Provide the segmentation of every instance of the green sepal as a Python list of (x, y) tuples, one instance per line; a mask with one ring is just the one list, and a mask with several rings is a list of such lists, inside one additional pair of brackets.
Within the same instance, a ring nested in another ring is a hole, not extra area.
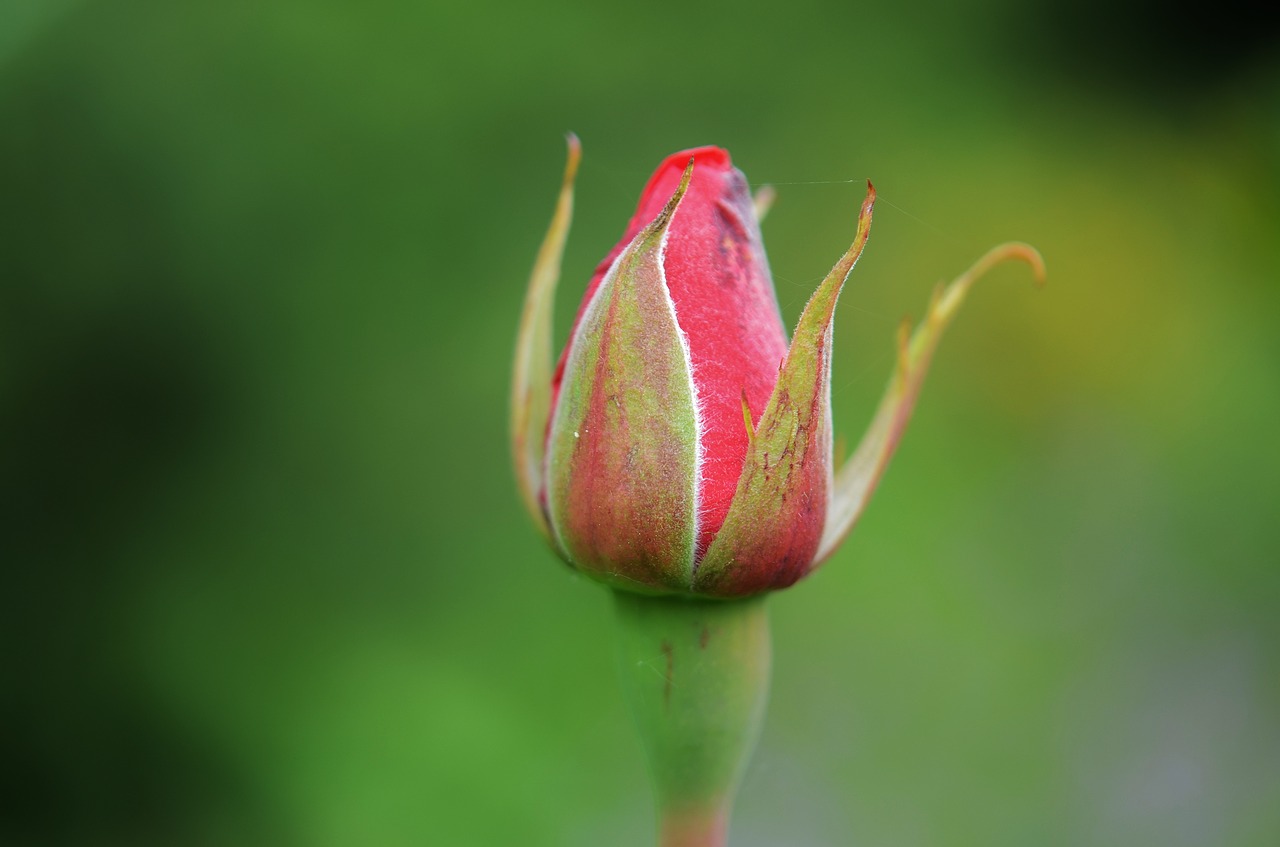
[(571, 344), (550, 435), (547, 500), (550, 522), (558, 545), (577, 568), (609, 584), (645, 591), (687, 591), (692, 571), (696, 526), (699, 439), (695, 391), (687, 345), (678, 325), (662, 267), (666, 231), (688, 186), (694, 164), (690, 162), (679, 187), (662, 212), (627, 245), (601, 282), (580, 321)]
[(541, 533), (550, 541), (551, 535), (540, 501), (545, 463), (545, 434), (550, 409), (553, 368), (552, 325), (554, 297), (560, 274), (561, 260), (572, 216), (574, 181), (581, 154), (580, 143), (574, 134), (567, 135), (568, 154), (561, 188), (551, 224), (538, 253), (528, 286), (518, 332), (513, 373), (511, 404), (510, 433), (517, 483), (523, 504)]
[(815, 565), (826, 559), (846, 536), (862, 512), (888, 464), (910, 419), (920, 389), (940, 339), (974, 282), (999, 263), (1015, 258), (1030, 265), (1038, 283), (1043, 283), (1045, 275), (1043, 259), (1035, 249), (1023, 243), (1011, 242), (992, 248), (968, 270), (944, 288), (940, 284), (935, 290), (926, 316), (912, 333), (907, 320), (899, 327), (897, 364), (871, 423), (853, 455), (836, 473), (826, 524)]
[(822, 282), (804, 309), (769, 401), (755, 429), (726, 521), (698, 566), (694, 583), (696, 593), (719, 596), (740, 596), (790, 585), (808, 572), (816, 554), (826, 516), (832, 469), (832, 430), (830, 406), (830, 370), (833, 314), (839, 295), (869, 236), (876, 193), (870, 183), (861, 208), (853, 243)]

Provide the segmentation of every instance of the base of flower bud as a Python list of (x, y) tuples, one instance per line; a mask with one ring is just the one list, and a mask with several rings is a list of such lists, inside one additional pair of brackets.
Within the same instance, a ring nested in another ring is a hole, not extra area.
[(616, 590), (615, 607), (619, 628), (619, 659), (623, 689), (634, 716), (649, 761), (660, 824), (660, 847), (722, 847), (726, 842), (729, 811), (746, 764), (757, 739), (767, 701), (771, 650), (765, 595), (731, 602), (647, 596)]

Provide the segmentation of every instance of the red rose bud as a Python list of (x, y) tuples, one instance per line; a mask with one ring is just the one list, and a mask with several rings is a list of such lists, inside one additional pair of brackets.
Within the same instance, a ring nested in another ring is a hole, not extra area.
[(722, 148), (705, 147), (674, 154), (650, 178), (626, 233), (592, 277), (559, 366), (551, 372), (551, 306), (572, 205), (572, 183), (580, 151), (573, 136), (560, 202), (531, 279), (519, 335), (513, 395), (512, 436), (520, 491), (534, 520), (569, 564), (610, 585), (645, 592), (734, 598), (788, 586), (807, 574), (832, 552), (862, 511), (901, 437), (937, 341), (971, 284), (991, 266), (1009, 257), (1025, 260), (1041, 278), (1044, 265), (1032, 247), (1015, 243), (998, 246), (947, 288), (936, 291), (928, 315), (913, 334), (901, 327), (897, 367), (870, 428), (850, 461), (834, 471), (830, 403), (832, 325), (837, 298), (869, 235), (875, 192), (869, 184), (851, 245), (810, 299), (788, 346), (747, 182)]

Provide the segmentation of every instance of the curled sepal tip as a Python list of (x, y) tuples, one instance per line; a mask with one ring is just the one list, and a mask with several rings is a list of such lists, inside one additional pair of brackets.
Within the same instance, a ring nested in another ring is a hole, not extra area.
[(935, 291), (925, 318), (911, 331), (907, 321), (899, 328), (897, 364), (873, 419), (852, 457), (836, 473), (826, 523), (815, 565), (830, 555), (856, 522), (889, 462), (913, 411), (915, 401), (940, 338), (973, 284), (995, 266), (1007, 260), (1020, 260), (1030, 265), (1039, 286), (1045, 280), (1045, 266), (1039, 252), (1025, 243), (1011, 242), (993, 247), (970, 268), (944, 288), (940, 286)]
[(518, 332), (513, 373), (510, 428), (513, 458), (519, 491), (526, 509), (543, 535), (550, 541), (551, 535), (539, 498), (543, 483), (545, 452), (545, 427), (550, 408), (553, 363), (552, 326), (554, 296), (560, 274), (562, 256), (572, 216), (574, 181), (581, 154), (581, 146), (577, 137), (570, 132), (566, 138), (568, 152), (561, 188), (551, 223), (539, 250), (529, 281)]
[(819, 545), (831, 486), (832, 431), (830, 401), (832, 323), (839, 294), (869, 238), (876, 192), (869, 181), (852, 243), (820, 285), (804, 309), (771, 396), (751, 438), (727, 520), (696, 569), (694, 591), (719, 596), (742, 596), (790, 585), (809, 572)]

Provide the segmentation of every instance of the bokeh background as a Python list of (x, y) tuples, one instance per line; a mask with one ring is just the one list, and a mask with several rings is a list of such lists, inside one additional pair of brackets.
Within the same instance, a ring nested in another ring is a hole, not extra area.
[(773, 599), (777, 671), (767, 724), (734, 816), (734, 845), (1274, 845), (1280, 842), (1280, 64), (1275, 28), (1231, 0), (1185, 15), (1155, 2), (726, 3), (189, 2), (2, 0), (0, 21), (0, 843), (18, 845), (605, 845), (641, 847), (654, 837), (642, 755), (617, 689), (606, 592), (573, 575), (540, 545), (515, 496), (505, 444), (509, 359), (526, 276), (552, 208), (568, 129), (586, 148), (558, 312), (562, 336), (590, 270), (619, 235), (651, 167), (674, 149), (713, 142), (728, 147), (753, 183), (775, 183), (781, 195), (764, 229), (788, 323), (849, 240), (865, 177), (881, 191), (874, 236), (839, 306), (835, 353), (836, 427), (854, 444), (891, 369), (897, 321), (922, 312), (931, 288), (1001, 240), (1026, 239), (1044, 252), (1051, 281), (1036, 291), (1024, 267), (1003, 267), (978, 288), (944, 341), (911, 429), (858, 531), (818, 575)]

